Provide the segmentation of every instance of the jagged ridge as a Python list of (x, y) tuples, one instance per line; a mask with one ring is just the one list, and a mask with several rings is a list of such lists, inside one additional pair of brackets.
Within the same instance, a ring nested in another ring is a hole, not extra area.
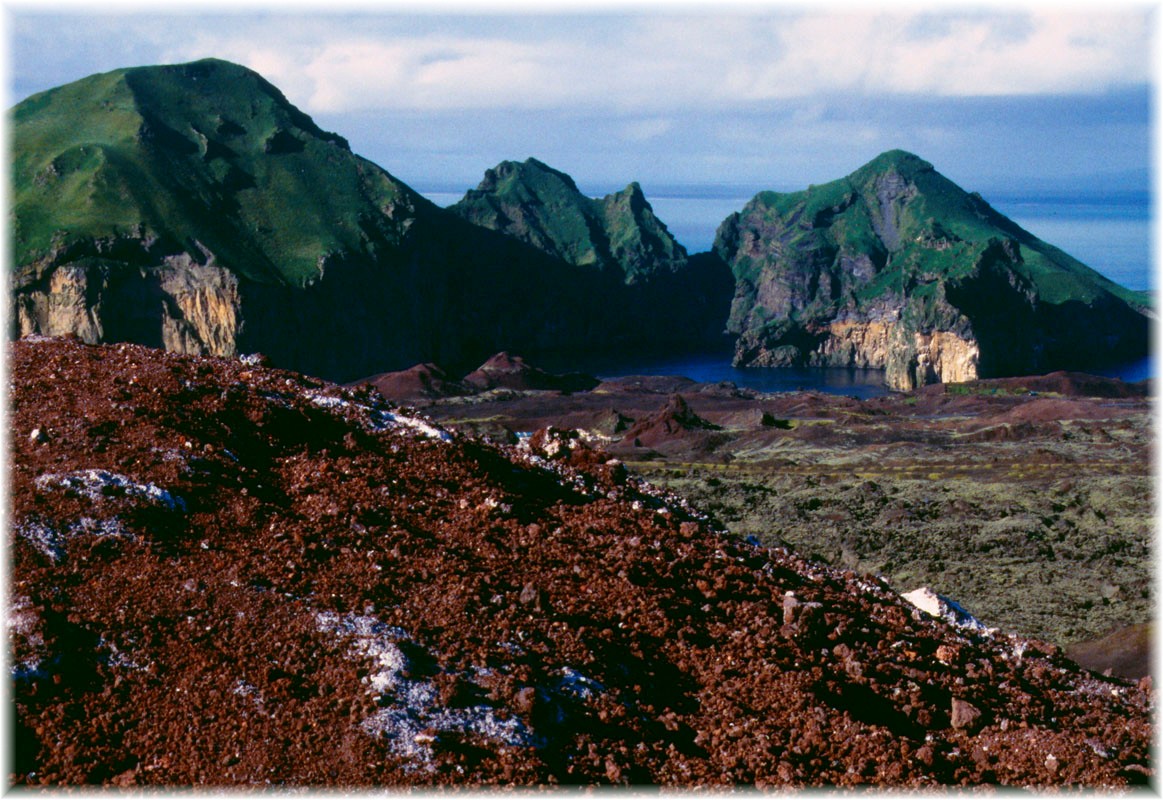
[(629, 285), (649, 278), (659, 272), (677, 272), (687, 266), (687, 253), (653, 212), (637, 181), (618, 192), (596, 200), (582, 194), (571, 177), (531, 157), (524, 162), (505, 161), (486, 172), (482, 182), (449, 210), (476, 224), (506, 233), (574, 264), (619, 271)]

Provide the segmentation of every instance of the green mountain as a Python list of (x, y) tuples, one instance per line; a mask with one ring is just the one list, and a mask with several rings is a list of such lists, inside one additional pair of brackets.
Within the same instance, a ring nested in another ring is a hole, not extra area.
[(627, 284), (638, 283), (662, 272), (680, 272), (688, 263), (687, 253), (653, 212), (638, 183), (632, 183), (623, 190), (596, 200), (581, 193), (570, 176), (531, 158), (522, 163), (506, 161), (486, 171), (483, 181), (449, 209), (472, 223), (506, 233), (572, 264), (619, 271)]
[[(373, 239), (399, 240), (401, 226), (377, 210), (423, 204), (415, 193), (366, 161), (352, 156), (345, 139), (321, 130), (260, 76), (225, 62), (211, 60), (180, 66), (125, 69), (91, 77), (29, 98), (13, 110), (14, 254), (18, 264), (49, 264), (103, 241), (94, 254), (151, 259), (157, 255), (207, 251), (246, 278), (302, 285), (318, 279), (327, 255), (361, 249)], [(141, 243), (150, 249), (133, 255), (126, 251)]]
[(1145, 355), (1149, 341), (1149, 298), (1113, 283), (1060, 250), (1038, 239), (990, 207), (979, 195), (966, 193), (917, 156), (896, 149), (881, 155), (843, 179), (795, 193), (762, 192), (720, 225), (713, 251), (730, 265), (737, 283), (727, 327), (737, 338), (735, 363), (747, 366), (816, 365), (885, 368), (888, 385), (905, 390), (921, 384), (1094, 366)]
[[(730, 294), (730, 274), (720, 264), (721, 303), (713, 307), (702, 300), (703, 326), (685, 325), (687, 309), (638, 311), (643, 294), (623, 276), (578, 265), (507, 235), (481, 228), (435, 206), (377, 165), (352, 154), (343, 137), (323, 131), (257, 73), (213, 58), (189, 64), (125, 69), (94, 76), (30, 97), (12, 109), (12, 335), (74, 333), (86, 341), (132, 341), (176, 351), (224, 355), (261, 350), (274, 364), (342, 381), (431, 360), (466, 369), (501, 349), (524, 353), (635, 349), (693, 340), (722, 324)], [(657, 269), (644, 260), (633, 267), (642, 276)]]

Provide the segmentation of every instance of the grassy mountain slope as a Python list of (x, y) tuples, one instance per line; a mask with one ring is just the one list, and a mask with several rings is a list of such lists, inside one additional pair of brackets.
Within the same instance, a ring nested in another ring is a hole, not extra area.
[(375, 239), (398, 241), (400, 233), (383, 212), (401, 203), (410, 210), (426, 201), (373, 165), (352, 155), (342, 137), (324, 132), (257, 73), (227, 62), (210, 59), (190, 64), (117, 70), (36, 95), (13, 108), (15, 256), (19, 264), (37, 263), (88, 242), (150, 241), (150, 254), (207, 251), (239, 274), (255, 280), (301, 285), (318, 278), (322, 259), (330, 253), (366, 251)]
[(571, 177), (531, 157), (524, 162), (506, 161), (487, 171), (480, 185), (449, 209), (471, 222), (511, 235), (573, 264), (620, 272), (628, 284), (684, 268), (688, 255), (654, 213), (636, 181), (619, 192), (595, 200), (582, 194)]

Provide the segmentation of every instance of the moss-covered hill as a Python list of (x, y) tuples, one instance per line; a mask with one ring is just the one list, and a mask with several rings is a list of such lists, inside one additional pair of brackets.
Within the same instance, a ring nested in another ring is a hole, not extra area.
[(655, 216), (638, 183), (631, 183), (623, 190), (596, 200), (583, 194), (569, 176), (531, 157), (524, 162), (506, 161), (487, 171), (481, 184), (449, 209), (470, 222), (509, 234), (573, 264), (620, 272), (626, 283), (635, 283), (661, 272), (676, 272), (688, 264), (686, 249), (673, 238), (662, 221)]
[(885, 367), (890, 384), (905, 388), (937, 380), (958, 380), (1087, 366), (1145, 354), (1148, 342), (1147, 296), (1120, 287), (1058, 249), (1042, 241), (992, 209), (979, 195), (965, 192), (916, 155), (896, 150), (884, 153), (845, 178), (795, 193), (762, 192), (720, 226), (713, 250), (731, 265), (737, 284), (728, 326), (738, 336), (736, 363), (756, 365), (813, 364)]
[[(13, 109), (14, 256), (19, 265), (59, 261), (76, 249), (96, 247), (98, 254), (148, 262), (160, 254), (207, 251), (245, 277), (301, 285), (319, 277), (322, 259), (328, 254), (366, 249), (373, 239), (399, 240), (401, 232), (386, 212), (400, 206), (411, 210), (425, 201), (379, 168), (351, 154), (344, 138), (322, 131), (272, 85), (253, 72), (223, 61), (209, 60), (183, 65), (124, 69), (93, 76), (28, 98)], [(146, 244), (149, 250), (130, 254), (126, 249)]]
[[(432, 204), (378, 166), (351, 153), (342, 137), (322, 130), (257, 73), (232, 63), (211, 59), (187, 64), (133, 68), (97, 75), (30, 97), (12, 109), (12, 333), (77, 334), (87, 342), (130, 341), (177, 351), (224, 355), (255, 350), (268, 354), (276, 364), (340, 381), (430, 361), (467, 369), (498, 350), (535, 353), (646, 347), (692, 340), (721, 329), (731, 293), (731, 275), (721, 263), (709, 278), (717, 292), (696, 292), (685, 306), (651, 302), (674, 294), (678, 287), (627, 286), (626, 276), (582, 266), (509, 236), (474, 225)], [(635, 273), (672, 275), (677, 265), (667, 254), (642, 251)], [(610, 252), (622, 246), (614, 235)]]

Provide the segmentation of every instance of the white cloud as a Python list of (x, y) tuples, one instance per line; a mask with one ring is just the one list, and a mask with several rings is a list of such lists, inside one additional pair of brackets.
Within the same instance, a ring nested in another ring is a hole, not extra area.
[(643, 142), (664, 136), (674, 128), (674, 121), (667, 118), (657, 117), (635, 120), (626, 124), (622, 127), (622, 137), (624, 141)]
[(165, 60), (179, 61), (213, 54), (255, 67), (309, 112), (391, 109), (517, 108), (528, 109), (579, 107), (656, 112), (672, 107), (752, 105), (825, 93), (886, 93), (955, 96), (1090, 92), (1146, 83), (1150, 75), (1150, 9), (1116, 5), (1108, 9), (1093, 7), (987, 11), (970, 14), (915, 12), (745, 10), (730, 14), (705, 13), (549, 16), (457, 17), (426, 16), (422, 26), (400, 22), (391, 26), (352, 14), (344, 25), (315, 24), (315, 15), (302, 15), (299, 31), (284, 19), (248, 22), (243, 14), (235, 30), (209, 29), (166, 50)]

